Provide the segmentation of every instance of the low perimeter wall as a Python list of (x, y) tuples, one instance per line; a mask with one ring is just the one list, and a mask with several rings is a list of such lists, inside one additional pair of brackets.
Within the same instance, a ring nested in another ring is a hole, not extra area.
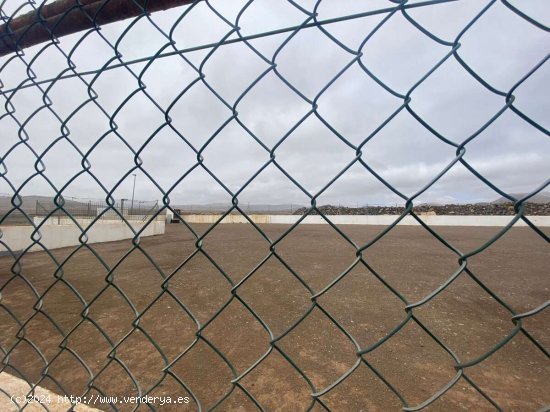
[[(495, 226), (500, 227), (505, 226), (512, 220), (513, 216), (463, 216), (441, 215), (420, 215), (421, 219), (430, 226)], [(382, 225), (386, 226), (392, 224), (400, 216), (394, 215), (330, 215), (329, 218), (333, 223), (338, 224), (375, 225)], [(248, 215), (255, 224), (293, 224), (302, 216), (298, 215), (261, 215), (252, 214)], [(211, 224), (220, 219), (221, 215), (200, 215), (199, 214), (182, 216), (187, 223), (207, 223)], [(550, 226), (550, 216), (530, 216), (529, 219), (536, 225), (542, 227), (546, 227)], [(300, 224), (326, 224), (326, 222), (320, 215), (308, 215)], [(241, 215), (228, 215), (223, 219), (221, 223), (247, 223), (248, 221)], [(420, 225), (412, 216), (406, 216), (398, 223), (401, 225)], [(514, 226), (526, 226), (525, 222), (519, 220)]]
[[(81, 231), (70, 219), (53, 217), (47, 220), (40, 228), (41, 243), (49, 249), (80, 245), (79, 237), (81, 236)], [(89, 243), (93, 243), (115, 241), (133, 238), (134, 234), (126, 224), (119, 220), (98, 220), (87, 233)], [(25, 249), (33, 243), (31, 236), (35, 228), (31, 226), (2, 226), (0, 229), (2, 233), (0, 240), (9, 246), (12, 251), (17, 251)], [(150, 223), (140, 235), (141, 237), (165, 234), (165, 221), (164, 216), (160, 216)], [(146, 223), (139, 221), (129, 221), (136, 232), (143, 228)], [(85, 229), (91, 223), (92, 219), (77, 219), (77, 222)], [(44, 250), (38, 245), (34, 245), (30, 251)], [(8, 249), (0, 243), (0, 252), (4, 252)], [(34, 224), (39, 224), (43, 219), (35, 217)]]

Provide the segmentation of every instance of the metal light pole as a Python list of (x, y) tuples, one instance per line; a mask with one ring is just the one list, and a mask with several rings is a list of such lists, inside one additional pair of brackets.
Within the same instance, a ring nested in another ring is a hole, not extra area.
[(134, 198), (135, 191), (136, 179), (136, 174), (132, 174), (133, 177), (134, 175), (133, 187), (131, 203), (131, 207), (130, 209), (132, 212), (133, 214)]

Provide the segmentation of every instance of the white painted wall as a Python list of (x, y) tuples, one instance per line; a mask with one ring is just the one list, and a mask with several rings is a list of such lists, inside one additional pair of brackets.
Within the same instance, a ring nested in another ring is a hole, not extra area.
[(170, 223), (172, 220), (174, 216), (174, 214), (171, 210), (167, 209), (166, 208), (166, 212), (165, 219), (166, 223)]
[[(80, 245), (81, 230), (68, 218), (62, 218), (52, 217), (40, 228), (41, 243), (49, 249), (53, 249), (70, 246)], [(134, 234), (127, 225), (119, 220), (98, 220), (87, 233), (89, 243), (108, 242), (133, 238)], [(2, 226), (0, 229), (2, 233), (0, 240), (7, 244), (12, 251), (23, 250), (33, 243), (32, 234), (35, 228), (31, 226)], [(154, 221), (150, 223), (140, 235), (141, 237), (165, 234), (165, 223), (164, 216), (158, 216)], [(132, 228), (137, 232), (143, 228), (146, 223), (138, 221), (131, 221)], [(86, 219), (78, 218), (78, 222), (84, 229), (91, 223), (92, 219)], [(34, 245), (30, 251), (43, 250), (39, 245)], [(0, 243), (0, 253), (7, 250), (4, 245)], [(35, 218), (35, 225), (40, 222), (42, 218)]]
[[(502, 227), (508, 224), (512, 220), (513, 216), (463, 216), (441, 215), (420, 215), (421, 219), (430, 226), (491, 226)], [(335, 224), (376, 225), (382, 225), (386, 226), (392, 224), (399, 217), (396, 215), (331, 215), (327, 217)], [(302, 216), (296, 215), (260, 215), (250, 214), (249, 217), (254, 223), (261, 224), (293, 224)], [(207, 223), (211, 224), (217, 221), (222, 215), (183, 215), (184, 220), (189, 223)], [(550, 227), (550, 216), (532, 216), (528, 218), (536, 225), (540, 227)], [(309, 215), (300, 223), (307, 224), (326, 224), (326, 222), (320, 215)], [(223, 219), (221, 223), (247, 223), (248, 221), (241, 215), (228, 215)], [(398, 223), (401, 225), (420, 225), (412, 216), (406, 216)], [(526, 226), (525, 222), (519, 220), (514, 226)]]

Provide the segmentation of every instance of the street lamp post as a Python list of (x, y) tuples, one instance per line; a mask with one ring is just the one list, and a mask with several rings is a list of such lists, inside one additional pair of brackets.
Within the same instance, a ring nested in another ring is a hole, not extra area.
[(134, 198), (135, 191), (136, 179), (136, 174), (132, 174), (133, 178), (134, 176), (133, 187), (131, 203), (131, 207), (130, 209), (132, 212), (133, 214)]

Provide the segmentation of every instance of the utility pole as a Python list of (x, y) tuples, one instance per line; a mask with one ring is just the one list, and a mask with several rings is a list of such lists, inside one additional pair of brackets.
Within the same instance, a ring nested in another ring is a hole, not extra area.
[(133, 213), (134, 199), (135, 190), (136, 180), (136, 174), (132, 174), (133, 178), (134, 176), (133, 186), (132, 197), (131, 202), (130, 213)]

